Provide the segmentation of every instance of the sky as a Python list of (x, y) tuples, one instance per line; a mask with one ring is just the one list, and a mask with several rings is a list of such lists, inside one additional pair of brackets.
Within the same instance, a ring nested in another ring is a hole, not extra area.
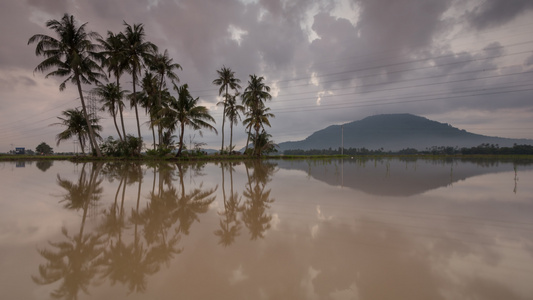
[[(86, 28), (103, 36), (109, 31), (116, 33), (124, 30), (124, 21), (130, 24), (144, 23), (147, 39), (169, 54), (184, 69), (177, 72), (181, 84), (187, 83), (193, 97), (198, 97), (215, 119), (219, 135), (204, 130), (202, 135), (187, 128), (184, 136), (187, 144), (206, 143), (206, 148), (219, 149), (221, 144), (222, 116), (218, 87), (212, 84), (220, 68), (225, 66), (233, 70), (245, 89), (251, 75), (263, 76), (267, 85), (271, 87), (272, 100), (267, 103), (275, 117), (267, 131), (276, 143), (300, 140), (327, 126), (347, 123), (378, 114), (411, 113), (476, 133), (492, 136), (533, 139), (533, 1), (524, 0), (219, 0), (2, 0), (0, 4), (0, 147), (0, 154), (19, 146), (34, 150), (41, 141), (51, 145), (55, 152), (75, 151), (74, 141), (63, 141), (58, 147), (55, 136), (64, 128), (55, 124), (62, 111), (80, 106), (76, 87), (70, 83), (64, 91), (59, 91), (60, 78), (45, 78), (45, 74), (33, 70), (44, 59), (35, 55), (35, 44), (28, 45), (28, 39), (35, 34), (55, 35), (45, 24), (47, 20), (60, 19), (65, 13), (72, 14), (79, 23), (87, 23)], [(103, 129), (101, 135), (118, 137), (108, 112), (99, 112)], [(244, 147), (246, 140), (244, 127), (240, 124), (233, 128), (235, 149)], [(135, 112), (128, 109), (125, 114), (126, 132), (136, 135)], [(152, 140), (146, 116), (141, 109), (142, 134), (147, 147), (151, 147)], [(124, 75), (123, 86), (131, 90), (132, 78)], [(229, 124), (225, 124), (225, 146), (229, 144)], [(95, 86), (83, 86), (86, 92)]]

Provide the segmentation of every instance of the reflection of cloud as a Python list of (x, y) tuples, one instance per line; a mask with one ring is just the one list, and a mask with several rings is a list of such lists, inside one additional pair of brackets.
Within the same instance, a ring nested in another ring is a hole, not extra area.
[(361, 299), (359, 295), (357, 286), (355, 282), (350, 286), (350, 287), (344, 290), (336, 291), (330, 293), (330, 297), (335, 300), (346, 300), (357, 299)]
[(325, 217), (321, 210), (320, 205), (317, 205), (316, 207), (317, 217), (319, 221), (327, 221), (332, 219), (333, 217), (334, 216)]
[(271, 228), (271, 229), (275, 230), (278, 229), (278, 225), (279, 225), (281, 221), (278, 214), (277, 213), (273, 213), (275, 214), (272, 214), (272, 218), (270, 222)]
[(320, 271), (316, 270), (311, 266), (310, 265), (307, 272), (302, 280), (300, 285), (304, 290), (305, 298), (310, 300), (315, 299), (320, 299), (316, 293), (315, 293), (313, 285), (313, 281), (320, 272)]
[(232, 275), (229, 280), (232, 285), (245, 280), (249, 277), (243, 273), (243, 270), (242, 265), (239, 265), (239, 266), (236, 270), (232, 271)]

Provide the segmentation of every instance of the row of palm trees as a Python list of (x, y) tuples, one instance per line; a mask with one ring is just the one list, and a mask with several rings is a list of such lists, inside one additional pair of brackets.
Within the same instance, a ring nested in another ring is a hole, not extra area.
[[(88, 113), (81, 84), (97, 86), (90, 92), (101, 101), (102, 109), (110, 113), (120, 141), (124, 141), (128, 138), (124, 124), (124, 100), (129, 100), (130, 107), (135, 111), (138, 138), (142, 141), (139, 117), (139, 106), (145, 109), (145, 113), (149, 116), (149, 127), (152, 131), (155, 149), (163, 150), (172, 148), (174, 132), (179, 131), (178, 156), (182, 153), (184, 143), (183, 139), (185, 126), (195, 130), (206, 129), (217, 132), (212, 123), (216, 123), (207, 108), (199, 105), (199, 99), (191, 96), (187, 84), (177, 85), (180, 80), (176, 72), (183, 68), (170, 57), (167, 50), (161, 53), (156, 45), (146, 40), (143, 23), (131, 25), (124, 22), (124, 31), (118, 33), (108, 32), (105, 38), (96, 33), (86, 29), (87, 22), (79, 26), (72, 15), (66, 14), (59, 20), (48, 20), (45, 25), (56, 33), (55, 37), (37, 33), (29, 39), (28, 44), (37, 43), (35, 54), (46, 58), (36, 66), (35, 71), (48, 72), (46, 76), (67, 78), (60, 84), (60, 91), (64, 90), (68, 81), (76, 85), (81, 103), (81, 110), (75, 109), (63, 112), (64, 118), (59, 117), (61, 125), (68, 126), (66, 130), (57, 135), (57, 142), (77, 136), (82, 149), (88, 140), (94, 155), (103, 156), (96, 140), (101, 138), (99, 134), (101, 127), (97, 125), (98, 119)], [(266, 100), (271, 100), (270, 89), (264, 82), (264, 78), (252, 75), (242, 95), (242, 105), (237, 104), (240, 86), (240, 81), (231, 69), (224, 66), (217, 72), (219, 77), (212, 82), (219, 87), (219, 95), (223, 99), (220, 103), (223, 107), (222, 138), (221, 152), (224, 151), (224, 127), (226, 117), (230, 122), (231, 133), (229, 151), (233, 150), (233, 126), (241, 120), (241, 113), (245, 116), (243, 122), (248, 133), (247, 148), (251, 138), (254, 145), (253, 154), (260, 155), (265, 145), (258, 142), (266, 137), (268, 146), (272, 146), (265, 131), (264, 125), (270, 126), (269, 119), (274, 117), (265, 104)], [(132, 77), (132, 92), (121, 88), (121, 78), (126, 73)], [(170, 80), (173, 90), (177, 93), (177, 97), (170, 94), (166, 80)], [(69, 117), (75, 117), (79, 123), (71, 128), (73, 120)]]

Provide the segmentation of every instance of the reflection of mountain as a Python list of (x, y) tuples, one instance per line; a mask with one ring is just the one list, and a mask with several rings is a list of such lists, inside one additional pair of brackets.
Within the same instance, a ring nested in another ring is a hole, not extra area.
[[(463, 160), (459, 163), (451, 159), (445, 160), (421, 160), (411, 159), (407, 160), (399, 159), (343, 159), (345, 160), (315, 161), (298, 160), (294, 161), (279, 161), (278, 166), (283, 169), (302, 170), (314, 178), (329, 184), (347, 187), (362, 191), (369, 194), (385, 196), (409, 196), (419, 194), (464, 180), (470, 177), (493, 173), (508, 171), (513, 171), (513, 163), (509, 162), (488, 161), (467, 161)], [(519, 167), (520, 170), (533, 169), (533, 165), (524, 165)]]

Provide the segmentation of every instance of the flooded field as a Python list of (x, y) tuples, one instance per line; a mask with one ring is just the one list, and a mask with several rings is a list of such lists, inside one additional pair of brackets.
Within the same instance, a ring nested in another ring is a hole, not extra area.
[(533, 163), (490, 160), (345, 159), (341, 160), (310, 160), (225, 163), (176, 164), (35, 162), (0, 162), (0, 299), (508, 299), (533, 299)]

